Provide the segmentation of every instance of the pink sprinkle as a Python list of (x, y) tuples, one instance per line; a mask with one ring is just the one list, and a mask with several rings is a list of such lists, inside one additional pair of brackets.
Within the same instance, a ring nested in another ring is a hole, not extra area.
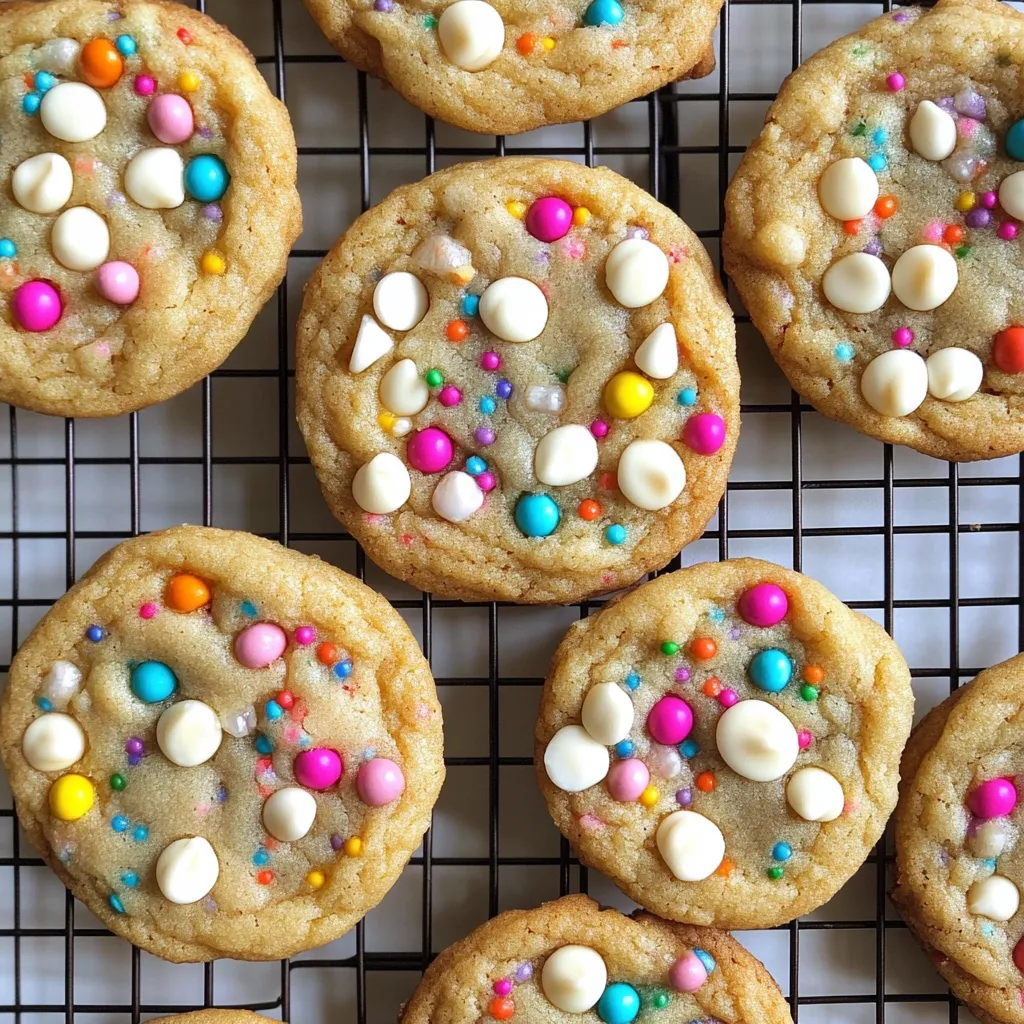
[(579, 825), (585, 829), (597, 831), (605, 828), (606, 824), (603, 820), (592, 814), (588, 813), (583, 815), (579, 819)]
[(448, 407), (458, 405), (462, 399), (462, 394), (459, 388), (453, 385), (447, 385), (441, 389), (437, 399), (443, 406)]
[(957, 130), (960, 135), (966, 138), (970, 138), (978, 127), (979, 122), (973, 118), (961, 116), (957, 121)]
[(501, 357), (495, 352), (489, 351), (483, 353), (480, 358), (480, 364), (483, 369), (489, 371), (494, 371), (500, 368), (501, 364)]
[(301, 737), (301, 730), (295, 726), (289, 726), (285, 731), (285, 738), (290, 743), (296, 743)]
[(202, 803), (196, 807), (196, 812), (200, 817), (204, 817), (208, 815), (211, 809), (210, 805), (206, 803)]
[(145, 74), (139, 74), (134, 80), (134, 88), (137, 95), (144, 96), (148, 96), (153, 94), (156, 88), (156, 83), (152, 76)]
[(103, 358), (109, 357), (110, 353), (110, 348), (108, 343), (103, 341), (95, 342), (95, 351), (97, 355)]
[(494, 983), (493, 989), (496, 994), (500, 996), (507, 996), (511, 991), (512, 987), (512, 983), (510, 979), (502, 979)]
[(585, 245), (579, 239), (567, 239), (562, 246), (563, 253), (568, 259), (577, 260), (584, 258), (586, 251)]
[(813, 736), (809, 730), (803, 729), (798, 732), (798, 744), (800, 749), (803, 750), (809, 748), (813, 742)]
[(892, 340), (894, 345), (901, 348), (905, 348), (911, 345), (914, 339), (914, 335), (912, 330), (905, 326), (896, 329), (892, 334)]
[(433, 715), (433, 709), (425, 703), (421, 702), (416, 706), (416, 718), (422, 721), (430, 719)]
[(295, 631), (295, 639), (297, 643), (304, 646), (313, 643), (316, 636), (315, 629), (311, 626), (299, 626)]
[(687, 682), (690, 678), (690, 670), (684, 666), (680, 666), (675, 671), (675, 679), (679, 682)]
[(940, 222), (931, 222), (922, 229), (922, 235), (927, 241), (938, 242), (942, 239), (944, 229), (944, 225)]
[(889, 89), (895, 92), (900, 91), (905, 87), (906, 81), (904, 75), (898, 72), (894, 72), (887, 77), (886, 81)]
[(591, 432), (595, 438), (604, 438), (609, 433), (609, 426), (605, 421), (598, 419), (593, 422), (590, 428)]
[(139, 608), (139, 616), (144, 619), (148, 620), (153, 618), (158, 613), (158, 605), (152, 602), (146, 602)]
[(689, 250), (687, 246), (681, 244), (677, 244), (672, 246), (669, 252), (669, 256), (672, 263), (677, 264), (689, 255)]
[(370, 525), (377, 525), (386, 520), (385, 515), (369, 513), (366, 516), (366, 522)]
[(490, 492), (496, 485), (496, 480), (493, 474), (489, 472), (485, 472), (476, 476), (475, 480), (480, 488), (485, 493)]
[(994, 209), (997, 204), (998, 198), (996, 192), (988, 191), (981, 195), (981, 204), (987, 209)]
[(414, 535), (406, 533), (402, 535), (402, 542), (406, 545), (410, 545), (414, 539)]
[(844, 804), (843, 811), (844, 814), (850, 814), (855, 812), (857, 808), (857, 802), (849, 801)]
[(732, 707), (738, 700), (738, 694), (733, 689), (723, 689), (718, 696), (718, 700), (721, 705), (726, 708)]
[(1003, 222), (996, 231), (1000, 238), (1007, 241), (1012, 241), (1017, 237), (1018, 231), (1018, 226), (1012, 222)]

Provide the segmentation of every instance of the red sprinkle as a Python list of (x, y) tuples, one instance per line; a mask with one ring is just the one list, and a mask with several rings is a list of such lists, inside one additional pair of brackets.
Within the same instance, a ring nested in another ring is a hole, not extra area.
[(282, 690), (277, 696), (277, 702), (285, 710), (291, 709), (295, 701), (293, 694), (287, 690)]
[(272, 871), (264, 869), (257, 873), (256, 880), (258, 884), (266, 886), (271, 884), (274, 878), (274, 875)]
[(177, 30), (177, 36), (182, 43), (186, 45), (191, 45), (193, 40), (191, 35), (188, 30), (182, 27)]

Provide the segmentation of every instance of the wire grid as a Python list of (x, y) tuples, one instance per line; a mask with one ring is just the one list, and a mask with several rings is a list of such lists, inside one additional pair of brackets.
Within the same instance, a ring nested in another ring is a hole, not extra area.
[[(851, 606), (879, 614), (890, 634), (897, 609), (944, 609), (948, 611), (948, 666), (913, 668), (915, 679), (947, 678), (950, 692), (984, 666), (961, 667), (959, 620), (961, 608), (1014, 606), (1019, 641), (1024, 623), (1018, 597), (960, 597), (959, 540), (964, 531), (1019, 533), (1019, 521), (964, 525), (959, 520), (959, 488), (982, 485), (1014, 489), (1018, 510), (1024, 483), (1019, 458), (1015, 475), (964, 477), (953, 463), (945, 476), (895, 477), (893, 447), (884, 445), (882, 478), (805, 479), (803, 468), (803, 416), (812, 411), (794, 392), (788, 402), (744, 403), (743, 414), (789, 415), (792, 477), (788, 480), (733, 480), (721, 503), (716, 527), (705, 534), (723, 559), (729, 556), (731, 541), (790, 541), (793, 568), (803, 568), (805, 538), (882, 537), (883, 600), (850, 601)], [(39, 539), (64, 540), (66, 586), (76, 580), (76, 542), (89, 539), (110, 544), (141, 532), (140, 467), (200, 463), (202, 478), (202, 522), (211, 525), (214, 517), (213, 466), (240, 459), (214, 456), (211, 379), (201, 383), (202, 455), (182, 458), (141, 457), (139, 414), (128, 416), (129, 457), (76, 457), (76, 423), (70, 418), (63, 422), (63, 459), (19, 455), (17, 411), (9, 408), (10, 456), (0, 460), (9, 469), (11, 530), (0, 532), (0, 540), (10, 541), (12, 594), (0, 602), (11, 609), (11, 657), (16, 649), (21, 609), (48, 607), (51, 601), (19, 594), (20, 544)], [(300, 146), (300, 157), (343, 154), (358, 157), (361, 207), (370, 206), (372, 159), (380, 155), (421, 156), (423, 174), (434, 172), (437, 157), (484, 157), (516, 152), (582, 157), (589, 166), (608, 156), (646, 155), (649, 188), (669, 208), (680, 209), (682, 155), (715, 156), (717, 163), (719, 225), (731, 160), (745, 149), (730, 142), (730, 102), (770, 102), (774, 93), (730, 91), (730, 8), (760, 5), (791, 10), (791, 65), (796, 68), (803, 58), (805, 8), (831, 0), (730, 0), (719, 20), (719, 89), (679, 92), (672, 86), (635, 103), (646, 105), (649, 141), (646, 147), (598, 146), (590, 123), (584, 125), (583, 147), (526, 147), (500, 137), (479, 146), (438, 146), (433, 122), (426, 118), (422, 144), (406, 147), (371, 147), (366, 75), (358, 74), (358, 147)], [(499, 756), (499, 686), (538, 687), (541, 678), (499, 676), (499, 604), (487, 604), (487, 678), (438, 677), (438, 685), (487, 687), (487, 757), (446, 757), (449, 767), (486, 767), (488, 774), (487, 857), (435, 857), (430, 831), (413, 863), (422, 867), (420, 949), (412, 952), (368, 952), (364, 922), (357, 925), (354, 955), (338, 959), (316, 958), (280, 962), (277, 998), (239, 1005), (291, 1019), (293, 971), (322, 968), (354, 972), (357, 1024), (368, 1023), (367, 979), (370, 972), (420, 972), (436, 954), (432, 931), (433, 867), (487, 867), (487, 916), (499, 911), (499, 866), (558, 866), (560, 893), (588, 889), (588, 870), (578, 864), (564, 838), (556, 858), (502, 856), (499, 849), (499, 768), (531, 765), (530, 757)], [(798, 921), (788, 925), (789, 968), (788, 987), (793, 1019), (798, 1022), (802, 1006), (856, 1004), (874, 1010), (875, 1021), (884, 1024), (891, 1003), (948, 1003), (949, 1024), (957, 1024), (958, 1003), (942, 991), (886, 993), (886, 929), (901, 929), (902, 923), (886, 919), (886, 868), (892, 861), (882, 842), (868, 861), (876, 866), (873, 914), (860, 919)], [(139, 949), (131, 949), (131, 990), (113, 992), (108, 1003), (82, 1003), (75, 996), (75, 940), (109, 934), (104, 929), (76, 926), (74, 899), (65, 892), (63, 928), (39, 928), (23, 917), (21, 868), (42, 865), (13, 830), (13, 856), (0, 858), (0, 867), (13, 869), (13, 928), (0, 928), (0, 938), (13, 940), (13, 991), (0, 994), (0, 1012), (20, 1024), (24, 1015), (61, 1011), (61, 1006), (23, 1000), (22, 946), (25, 939), (63, 938), (63, 1015), (70, 1024), (76, 1014), (123, 1014), (136, 1024), (144, 1014), (184, 1012), (195, 1005), (143, 1003)], [(871, 994), (801, 994), (799, 933), (816, 929), (874, 931), (875, 985)], [(310, 463), (307, 456), (290, 451), (289, 323), (297, 314), (283, 284), (277, 293), (277, 370), (217, 370), (214, 377), (271, 377), (277, 384), (278, 455), (249, 457), (243, 461), (277, 467), (279, 531), (270, 535), (284, 544), (348, 539), (344, 532), (301, 532), (291, 529), (290, 469)], [(76, 530), (76, 466), (127, 465), (129, 473), (130, 530)], [(944, 543), (948, 560), (949, 598), (894, 598), (894, 539), (901, 534), (927, 534), (934, 538), (933, 554)], [(830, 489), (882, 489), (884, 520), (880, 526), (804, 526), (804, 493)], [(19, 519), (19, 470), (40, 465), (63, 465), (65, 531), (42, 531)], [(729, 529), (729, 496), (742, 491), (765, 492), (789, 491), (793, 524), (787, 528)], [(940, 526), (896, 525), (893, 505), (898, 488), (946, 488), (949, 523)], [(266, 69), (280, 99), (285, 100), (288, 69), (299, 64), (339, 62), (334, 56), (285, 52), (282, 4), (299, 0), (267, 0), (272, 6), (274, 53), (256, 58)], [(688, 102), (715, 100), (718, 114), (717, 146), (680, 145), (680, 127)], [(420, 613), (425, 655), (432, 658), (435, 610), (464, 606), (424, 596), (392, 602), (408, 613)], [(204, 965), (204, 1006), (214, 1005), (215, 963)], [(852, 0), (866, 20), (878, 11), (878, 0)], [(325, 249), (294, 249), (292, 258), (322, 258)], [(712, 249), (721, 236), (717, 229), (697, 232)], [(356, 548), (356, 574), (365, 579), (366, 555)], [(601, 603), (585, 602), (577, 606), (582, 618)], [(1018, 595), (1024, 578), (1024, 563), (1017, 553)], [(12, 819), (13, 810), (0, 810), (0, 817)]]

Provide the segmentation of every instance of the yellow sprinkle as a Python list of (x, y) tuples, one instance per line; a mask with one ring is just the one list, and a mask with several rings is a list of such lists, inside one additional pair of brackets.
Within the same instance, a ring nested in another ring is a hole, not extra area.
[(556, 45), (556, 41), (550, 37), (544, 37), (541, 42), (541, 44), (544, 49), (549, 51), (554, 49)]
[(378, 414), (377, 420), (378, 424), (386, 431), (390, 431), (394, 428), (397, 418), (391, 413), (387, 411), (383, 411)]
[(574, 226), (581, 227), (585, 225), (591, 217), (589, 209), (583, 206), (581, 206), (574, 209), (572, 221)]
[(201, 267), (204, 273), (211, 275), (224, 275), (226, 268), (226, 264), (223, 258), (213, 251), (206, 251), (201, 258)]
[(325, 883), (326, 879), (324, 873), (318, 870), (312, 870), (306, 877), (307, 882), (313, 889), (320, 889)]
[(465, 284), (472, 280), (476, 274), (475, 268), (471, 265), (467, 265), (456, 269), (450, 274), (455, 284)]
[(199, 76), (193, 72), (184, 72), (179, 77), (178, 82), (179, 88), (186, 92), (194, 92), (199, 88), (200, 82)]
[(660, 797), (658, 789), (652, 785), (648, 785), (639, 798), (639, 802), (645, 807), (650, 808), (656, 805)]
[(526, 204), (520, 201), (510, 201), (506, 202), (506, 209), (509, 214), (515, 218), (520, 220), (524, 218), (527, 210)]
[(344, 841), (343, 848), (346, 855), (353, 857), (361, 855), (363, 845), (360, 838), (353, 836)]
[(957, 198), (955, 202), (956, 209), (961, 212), (969, 212), (976, 204), (976, 198), (974, 192), (962, 192)]

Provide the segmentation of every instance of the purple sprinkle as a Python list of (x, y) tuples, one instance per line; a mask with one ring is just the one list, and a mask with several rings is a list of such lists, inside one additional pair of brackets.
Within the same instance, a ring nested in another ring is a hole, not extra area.
[(211, 138), (213, 134), (212, 129), (204, 125), (199, 128), (198, 133), (202, 138), (207, 139)]
[(216, 204), (208, 204), (203, 209), (204, 216), (209, 220), (215, 222), (221, 222), (223, 215), (220, 206)]
[(228, 796), (228, 792), (225, 786), (220, 786), (217, 791), (216, 798), (219, 803), (223, 803), (227, 801)]
[(908, 16), (905, 12), (901, 11), (893, 15), (893, 20), (899, 23), (905, 22), (908, 18)]
[(523, 963), (516, 969), (516, 981), (523, 982), (530, 980), (533, 975), (533, 969), (531, 963)]
[(488, 446), (494, 443), (495, 437), (494, 431), (490, 427), (481, 426), (476, 429), (474, 435), (477, 442), (484, 446)]
[(690, 670), (684, 666), (680, 666), (675, 671), (675, 679), (679, 682), (687, 682), (690, 678)]
[(107, 15), (107, 21), (115, 21), (120, 20), (122, 16), (119, 12), (115, 11), (110, 11)]
[(108, 198), (108, 205), (112, 206), (124, 203), (125, 201), (125, 197), (121, 192), (113, 191)]
[(340, 851), (343, 847), (344, 841), (341, 835), (334, 833), (330, 839), (331, 848), (335, 851)]
[(953, 114), (955, 111), (954, 97), (950, 96), (940, 97), (935, 104), (948, 113)]
[(374, 5), (374, 9), (379, 12), (386, 13), (391, 11), (393, 7), (392, 0), (375, 0)]
[(987, 102), (985, 98), (968, 86), (958, 92), (954, 98), (954, 103), (957, 113), (984, 122), (987, 114)]
[(550, 252), (547, 250), (541, 250), (536, 253), (535, 258), (537, 262), (546, 263), (550, 262)]
[(508, 380), (502, 379), (497, 382), (495, 390), (498, 397), (502, 399), (506, 400), (512, 395), (513, 389), (513, 385)]
[(676, 796), (677, 801), (681, 806), (688, 807), (692, 802), (692, 791), (690, 787), (686, 787), (677, 791)]
[(992, 216), (989, 210), (982, 207), (977, 207), (968, 212), (965, 219), (968, 227), (975, 228), (983, 228), (988, 227), (991, 222)]
[(949, 853), (945, 849), (941, 849), (938, 854), (938, 862), (943, 868), (948, 867), (950, 858), (949, 857)]
[(127, 760), (128, 765), (133, 767), (138, 765), (141, 761), (142, 757), (138, 754), (129, 754)]
[(869, 255), (874, 256), (880, 256), (883, 250), (881, 243), (877, 240), (870, 240), (865, 246), (863, 251)]
[(626, 237), (631, 239), (636, 238), (645, 239), (649, 239), (649, 233), (646, 228), (634, 226), (626, 230)]
[(125, 751), (130, 755), (141, 755), (144, 749), (143, 741), (137, 737), (132, 737), (125, 743)]
[(731, 639), (736, 640), (741, 636), (741, 630), (737, 627), (733, 627), (730, 631), (729, 635)]

